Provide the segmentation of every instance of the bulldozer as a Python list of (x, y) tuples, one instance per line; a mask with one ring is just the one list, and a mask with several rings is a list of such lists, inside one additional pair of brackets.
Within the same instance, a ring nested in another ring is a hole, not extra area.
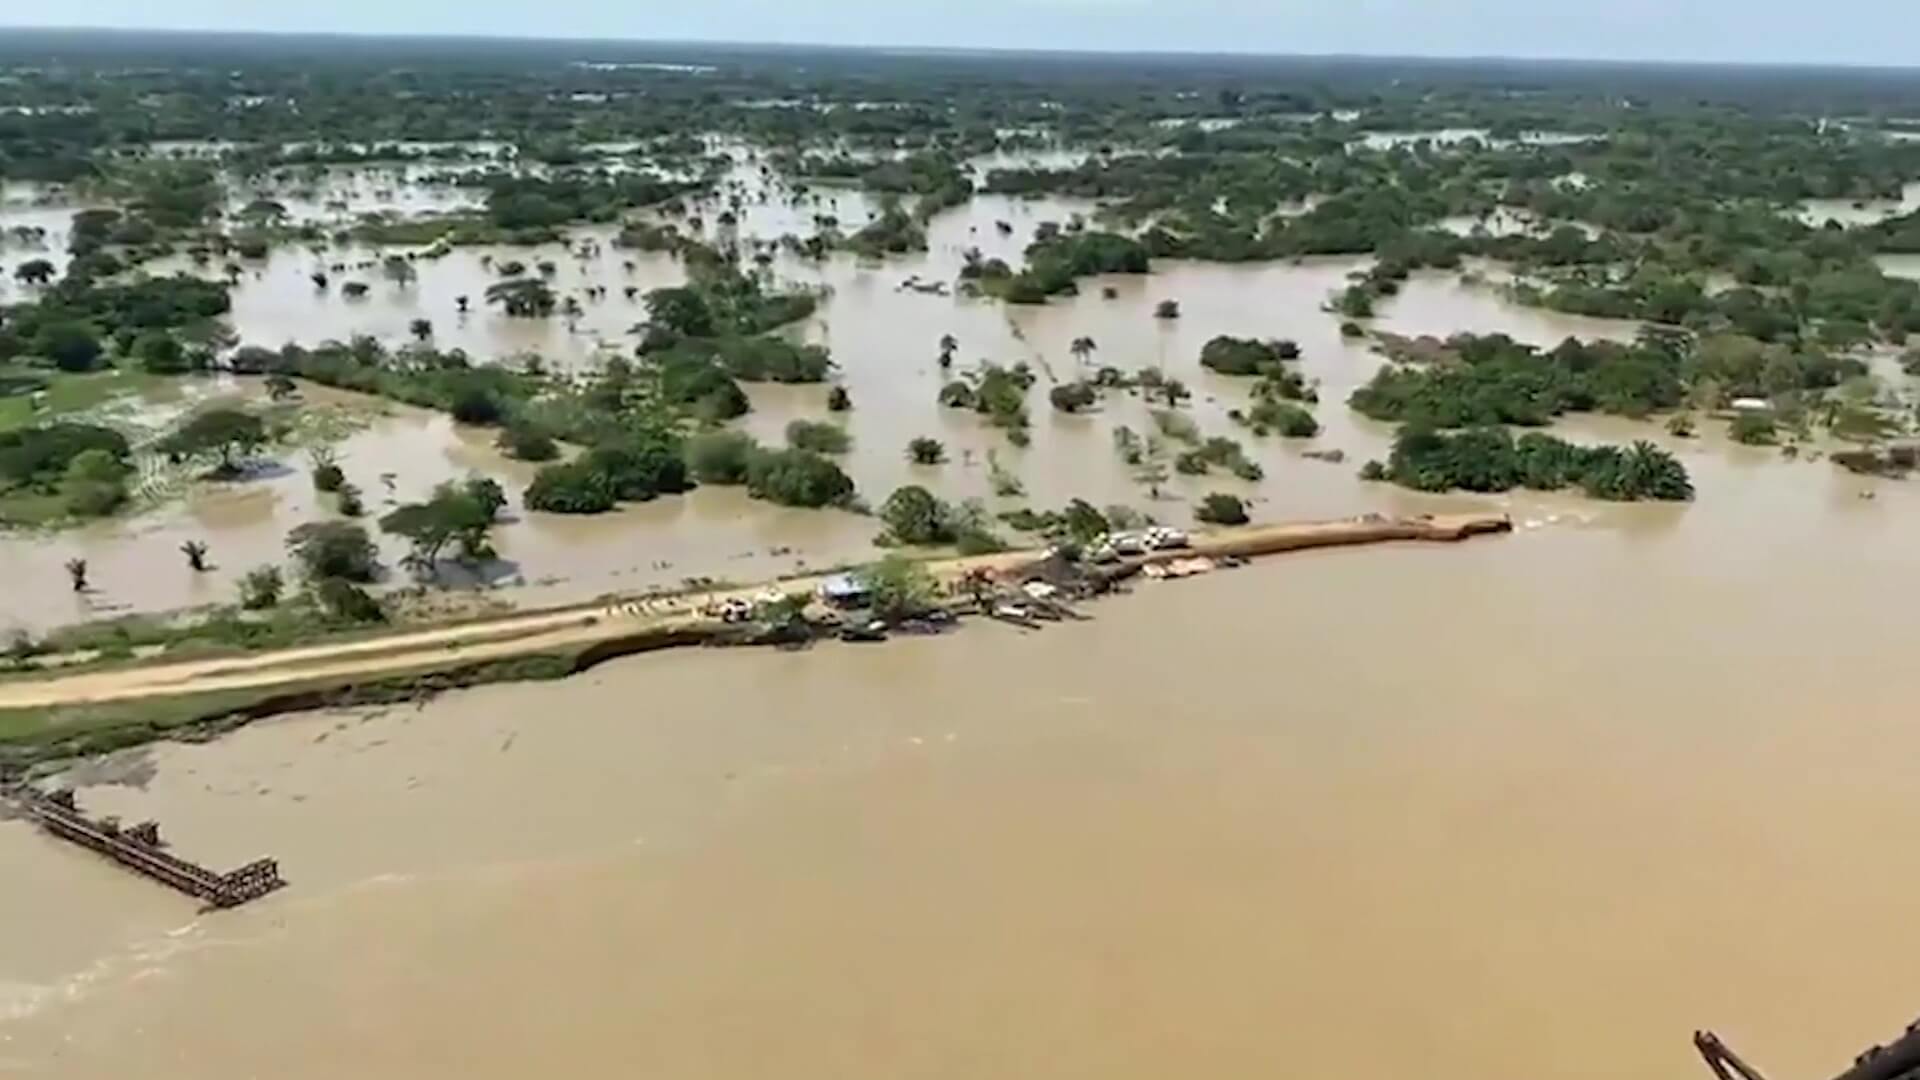
[[(1915, 1020), (1901, 1037), (1883, 1046), (1874, 1046), (1858, 1056), (1851, 1068), (1839, 1074), (1834, 1080), (1920, 1080), (1920, 1020)], [(1693, 1038), (1695, 1047), (1718, 1080), (1767, 1080), (1764, 1076), (1736, 1054), (1716, 1035), (1709, 1031), (1696, 1031)]]

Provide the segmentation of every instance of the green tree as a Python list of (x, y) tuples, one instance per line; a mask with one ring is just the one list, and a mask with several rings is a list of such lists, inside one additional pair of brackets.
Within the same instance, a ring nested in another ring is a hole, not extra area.
[(340, 578), (324, 578), (313, 584), (313, 594), (317, 603), (333, 619), (351, 623), (376, 623), (385, 621), (386, 615), (380, 603), (366, 591), (348, 580)]
[(907, 457), (910, 462), (917, 465), (930, 466), (942, 464), (947, 460), (946, 448), (939, 440), (924, 436), (911, 439), (907, 448)]
[(937, 603), (938, 585), (923, 563), (899, 555), (890, 555), (880, 561), (865, 568), (858, 575), (870, 595), (874, 612), (879, 618), (891, 620), (914, 617), (930, 611)]
[(408, 539), (412, 547), (404, 563), (422, 577), (434, 577), (441, 554), (450, 544), (456, 547), (462, 561), (477, 562), (493, 556), (489, 535), (495, 516), (495, 507), (465, 486), (443, 482), (426, 502), (401, 505), (382, 517), (379, 522), (382, 531)]
[(716, 332), (715, 316), (702, 292), (694, 287), (673, 287), (653, 290), (647, 294), (645, 301), (651, 324), (658, 329), (677, 337), (696, 338), (713, 337)]
[(192, 458), (214, 453), (219, 459), (218, 472), (226, 476), (237, 472), (235, 459), (258, 450), (267, 440), (265, 425), (259, 416), (237, 408), (217, 407), (196, 414), (160, 444), (164, 452)]
[(523, 496), (523, 505), (534, 511), (568, 514), (596, 514), (611, 511), (618, 503), (611, 479), (581, 461), (546, 466), (537, 473)]
[(746, 483), (751, 462), (760, 449), (753, 437), (741, 432), (721, 430), (699, 434), (687, 439), (686, 450), (688, 468), (695, 479), (704, 484), (737, 485)]
[(191, 570), (197, 573), (207, 571), (206, 558), (209, 550), (208, 545), (201, 541), (195, 540), (189, 540), (182, 543), (180, 550), (186, 557)]
[(752, 497), (784, 505), (802, 507), (822, 507), (843, 504), (854, 495), (854, 483), (834, 462), (814, 452), (800, 449), (788, 449), (781, 451), (769, 451), (756, 455), (750, 464), (747, 482), (749, 493)]
[(1072, 414), (1092, 406), (1098, 401), (1098, 395), (1089, 383), (1076, 381), (1055, 386), (1049, 393), (1049, 401), (1057, 411)]
[(837, 425), (801, 419), (797, 419), (787, 424), (786, 435), (788, 445), (796, 449), (806, 450), (821, 454), (837, 455), (846, 453), (851, 449), (852, 440), (845, 430)]
[(111, 513), (127, 499), (125, 480), (128, 471), (126, 465), (109, 451), (101, 448), (90, 448), (77, 453), (69, 463), (60, 487), (68, 512), (77, 517), (98, 517)]
[(377, 550), (364, 527), (346, 522), (317, 522), (300, 525), (289, 532), (287, 547), (310, 581), (337, 579), (356, 582), (372, 582), (381, 571)]
[(50, 361), (62, 371), (81, 372), (93, 370), (100, 366), (104, 355), (103, 347), (93, 327), (87, 323), (76, 321), (62, 321), (42, 326), (34, 340), (34, 351)]
[(52, 281), (55, 275), (55, 268), (52, 262), (42, 257), (21, 262), (14, 270), (14, 276), (20, 282), (27, 285), (42, 286)]
[(400, 255), (389, 255), (382, 262), (382, 275), (389, 281), (403, 288), (413, 283), (418, 277), (417, 271), (412, 261)]
[(880, 508), (879, 517), (886, 527), (886, 538), (895, 543), (910, 545), (932, 545), (950, 543), (956, 538), (950, 508), (926, 489), (917, 485), (908, 485), (894, 491)]
[(146, 371), (156, 374), (182, 374), (191, 367), (185, 349), (173, 336), (161, 331), (151, 331), (138, 338), (133, 349), (134, 355)]
[(1236, 496), (1224, 493), (1211, 493), (1205, 496), (1195, 511), (1195, 517), (1200, 523), (1228, 526), (1244, 525), (1250, 520), (1244, 502)]
[(516, 279), (497, 283), (486, 290), (485, 297), (487, 304), (500, 304), (506, 314), (513, 317), (528, 318), (551, 316), (557, 307), (557, 297), (545, 282), (535, 279)]
[(241, 580), (239, 586), (241, 607), (250, 610), (261, 610), (277, 606), (284, 592), (284, 579), (279, 568), (272, 565), (264, 565), (248, 572)]
[(519, 460), (533, 462), (551, 461), (559, 457), (559, 449), (553, 438), (541, 428), (525, 423), (514, 423), (503, 428), (496, 444), (506, 456)]

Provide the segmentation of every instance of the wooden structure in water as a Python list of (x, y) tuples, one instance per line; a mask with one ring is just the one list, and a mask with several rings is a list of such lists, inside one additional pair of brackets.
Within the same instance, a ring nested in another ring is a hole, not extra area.
[(168, 852), (155, 821), (122, 828), (113, 818), (91, 819), (78, 810), (72, 791), (60, 791), (45, 795), (29, 790), (16, 790), (7, 794), (49, 834), (94, 851), (126, 868), (218, 908), (233, 908), (266, 895), (284, 886), (276, 860), (261, 859), (222, 875)]
[[(1885, 1046), (1874, 1046), (1857, 1057), (1852, 1067), (1837, 1076), (1834, 1080), (1920, 1080), (1920, 1020), (1916, 1020), (1900, 1038)], [(1766, 1080), (1760, 1073), (1744, 1061), (1711, 1032), (1696, 1032), (1694, 1038), (1695, 1047), (1719, 1080)]]

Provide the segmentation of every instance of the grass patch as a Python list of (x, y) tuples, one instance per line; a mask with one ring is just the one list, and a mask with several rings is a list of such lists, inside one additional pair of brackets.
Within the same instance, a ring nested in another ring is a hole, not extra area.
[[(97, 372), (72, 373), (17, 367), (0, 367), (0, 385), (13, 391), (0, 398), (0, 431), (29, 427), (67, 415), (88, 411), (119, 397), (153, 394), (173, 385), (172, 378), (139, 371), (115, 369)], [(36, 389), (45, 394), (42, 408), (34, 410), (32, 396)]]

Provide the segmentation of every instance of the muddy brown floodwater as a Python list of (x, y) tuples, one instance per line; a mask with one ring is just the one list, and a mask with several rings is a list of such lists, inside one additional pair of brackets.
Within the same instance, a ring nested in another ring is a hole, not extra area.
[[(946, 498), (982, 497), (995, 512), (1025, 504), (1053, 508), (1079, 496), (1100, 505), (1129, 504), (1185, 525), (1190, 500), (1219, 489), (1254, 499), (1264, 519), (1426, 511), (1440, 501), (1353, 480), (1360, 461), (1384, 454), (1391, 431), (1347, 411), (1344, 398), (1383, 362), (1363, 343), (1344, 341), (1323, 304), (1365, 260), (1325, 259), (1246, 266), (1161, 261), (1152, 275), (1089, 279), (1077, 296), (1030, 308), (901, 290), (906, 278), (952, 282), (969, 246), (1016, 263), (1038, 224), (1093, 212), (1092, 203), (982, 196), (933, 219), (926, 254), (876, 263), (841, 256), (816, 264), (781, 256), (773, 267), (781, 280), (831, 289), (819, 313), (788, 332), (829, 346), (856, 407), (840, 421), (855, 440), (844, 467), (874, 505), (903, 483), (922, 483)], [(622, 295), (684, 281), (676, 260), (612, 248), (610, 226), (577, 230), (571, 248), (465, 248), (417, 263), (418, 280), (403, 285), (383, 280), (374, 250), (283, 248), (246, 268), (234, 293), (233, 321), (240, 341), (275, 346), (371, 334), (398, 346), (416, 317), (430, 318), (435, 342), (496, 363), (537, 352), (550, 366), (578, 370), (631, 347), (645, 308)], [(305, 452), (281, 451), (282, 471), (242, 484), (201, 486), (147, 514), (49, 535), (0, 532), (0, 561), (28, 568), (0, 606), (0, 631), (37, 630), (90, 618), (231, 601), (240, 575), (284, 556), (287, 531), (326, 514), (311, 492)], [(523, 514), (497, 531), (503, 562), (481, 575), (524, 603), (571, 602), (704, 576), (743, 581), (872, 558), (873, 521), (840, 511), (790, 511), (747, 500), (739, 489), (709, 489), (595, 518)], [(1060, 416), (1047, 405), (1046, 389), (1107, 364), (1129, 372), (1156, 365), (1193, 387), (1191, 414), (1204, 435), (1238, 437), (1268, 476), (1256, 485), (1225, 475), (1173, 478), (1168, 499), (1153, 505), (1111, 448), (1113, 429), (1154, 430), (1148, 406), (1117, 394), (1092, 415)], [(385, 417), (339, 444), (338, 458), (376, 516), (395, 502), (424, 497), (437, 482), (471, 472), (490, 474), (517, 498), (534, 473), (492, 450), (493, 431), (459, 427), (445, 417), (385, 404)], [(1436, 273), (1419, 275), (1382, 311), (1379, 327), (1404, 334), (1501, 331), (1545, 346), (1573, 336), (1631, 338), (1635, 323), (1568, 316), (1515, 304), (1495, 290)], [(1321, 383), (1323, 435), (1313, 440), (1255, 439), (1227, 418), (1247, 403), (1249, 381), (1217, 377), (1198, 366), (1202, 346), (1221, 334), (1298, 339), (1304, 373)], [(960, 340), (959, 370), (987, 360), (1030, 363), (1041, 376), (1029, 399), (1033, 445), (1018, 450), (973, 414), (939, 408), (938, 340), (949, 332)], [(603, 284), (606, 300), (583, 299), (580, 321), (510, 319), (480, 302), (505, 260), (555, 263), (554, 287), (565, 296)], [(738, 231), (760, 239), (811, 228), (815, 212), (836, 212), (851, 231), (873, 210), (861, 193), (819, 187), (800, 208), (753, 185)], [(774, 445), (792, 419), (825, 417), (826, 386), (749, 386), (754, 409), (738, 426)], [(952, 462), (937, 469), (909, 465), (904, 447), (923, 434), (946, 442)], [(89, 561), (93, 593), (73, 595), (60, 565), (76, 555)], [(209, 544), (213, 571), (190, 574), (177, 551), (189, 539)], [(1026, 499), (995, 498), (989, 460), (1020, 478)], [(151, 265), (152, 272), (220, 272), (180, 258)], [(1160, 299), (1178, 299), (1183, 317), (1171, 322), (1151, 317)], [(1099, 345), (1085, 366), (1069, 350), (1083, 335)], [(337, 264), (330, 289), (317, 291), (308, 274)], [(362, 301), (340, 295), (347, 279), (370, 284)], [(1336, 449), (1348, 460), (1332, 466), (1301, 455)], [(346, 402), (348, 397), (309, 387), (311, 402)], [(385, 543), (388, 565), (396, 565), (405, 545)], [(759, 185), (757, 169), (741, 168), (740, 184)], [(1744, 466), (1717, 453), (1710, 468)], [(459, 295), (471, 297), (472, 313), (456, 313)]]
[(219, 866), (273, 853), (293, 886), (254, 907), (215, 916), (14, 823), (0, 823), (0, 1069), (20, 1077), (512, 1078), (573, 1073), (729, 1077), (1268, 1075), (1654, 1077), (1698, 1076), (1688, 1033), (1711, 1024), (1777, 1077), (1826, 1077), (1920, 1008), (1911, 902), (1920, 873), (1896, 854), (1920, 842), (1910, 766), (1920, 748), (1910, 710), (1920, 679), (1901, 634), (1920, 499), (1897, 487), (1863, 503), (1821, 470), (1761, 468), (1722, 476), (1713, 501), (1678, 512), (1647, 507), (1461, 547), (1314, 553), (1186, 582), (1154, 584), (1093, 609), (1094, 620), (1029, 636), (991, 625), (873, 648), (681, 653), (623, 661), (567, 682), (458, 692), (425, 706), (267, 721), (210, 745), (157, 747), (81, 773), (89, 808), (162, 821), (182, 850)]
[[(1095, 365), (1162, 366), (1195, 388), (1194, 419), (1212, 436), (1246, 389), (1198, 369), (1199, 347), (1217, 333), (1298, 338), (1326, 432), (1305, 444), (1243, 438), (1267, 480), (1176, 479), (1154, 511), (1184, 521), (1182, 501), (1216, 488), (1254, 495), (1262, 519), (1502, 506), (1521, 526), (1513, 537), (1462, 546), (1312, 553), (1180, 583), (1153, 583), (1043, 634), (976, 625), (948, 638), (789, 653), (693, 651), (621, 661), (564, 683), (483, 688), (415, 707), (285, 717), (205, 745), (151, 747), (76, 772), (89, 810), (159, 820), (183, 853), (220, 867), (275, 855), (293, 885), (249, 909), (216, 914), (0, 820), (0, 1075), (38, 1078), (514, 1080), (533, 1075), (759, 1077), (1546, 1076), (1571, 1080), (1699, 1076), (1688, 1034), (1708, 1025), (1783, 1080), (1829, 1076), (1920, 1010), (1915, 862), (1918, 668), (1902, 627), (1919, 565), (1920, 491), (1706, 438), (1675, 443), (1644, 424), (1592, 419), (1563, 426), (1576, 439), (1661, 440), (1682, 455), (1701, 492), (1692, 506), (1618, 506), (1530, 493), (1492, 500), (1418, 496), (1352, 477), (1388, 436), (1342, 404), (1380, 362), (1319, 308), (1359, 261), (1232, 267), (1167, 262), (1151, 277), (1087, 281), (1080, 296), (1028, 310), (898, 290), (908, 275), (949, 281), (966, 246), (1015, 255), (1036, 223), (1087, 208), (982, 198), (934, 220), (927, 255), (885, 264), (776, 262), (781, 277), (832, 286), (832, 299), (795, 333), (831, 344), (855, 403), (848, 470), (871, 497), (912, 478), (951, 496), (987, 496), (990, 449), (1044, 507), (1075, 497), (1148, 505), (1109, 450), (1113, 427), (1151, 425), (1139, 402), (1117, 398), (1093, 416), (1053, 416), (1036, 387), (1030, 449), (935, 405), (938, 336), (958, 335), (963, 365), (987, 357), (1073, 378), (1072, 339), (1096, 338)], [(741, 578), (871, 555), (872, 521), (849, 514), (778, 511), (720, 489), (584, 521), (525, 515), (499, 534), (522, 598), (555, 599), (703, 574)], [(0, 538), (9, 620), (40, 626), (81, 616), (56, 563), (85, 553), (107, 610), (167, 608), (231, 594), (231, 577), (278, 554), (285, 530), (319, 512), (297, 470), (90, 531)], [(562, 366), (591, 362), (597, 340), (628, 346), (623, 257), (557, 258), (559, 287), (613, 286), (576, 331), (449, 309), (492, 279), (473, 252), (457, 252), (356, 305), (311, 289), (309, 254), (289, 251), (249, 271), (235, 298), (240, 337), (269, 344), (369, 332), (395, 339), (418, 313), (442, 339), (490, 357), (534, 347)], [(377, 505), (471, 469), (523, 485), (527, 473), (445, 418), (397, 408), (340, 445), (341, 462)], [(1419, 275), (1382, 311), (1381, 327), (1402, 333), (1503, 332), (1542, 344), (1636, 329), (1523, 308), (1449, 275)], [(792, 417), (823, 415), (824, 387), (756, 387), (745, 428), (771, 441)], [(807, 222), (832, 202), (749, 206), (740, 230), (764, 237)], [(946, 439), (955, 460), (938, 471), (908, 467), (900, 449), (922, 433)], [(221, 569), (197, 579), (177, 564), (181, 539), (207, 538)], [(639, 257), (636, 284), (678, 281), (671, 261)], [(843, 192), (836, 210), (853, 228), (872, 207)], [(1313, 448), (1345, 450), (1340, 467), (1303, 458)], [(1150, 318), (1164, 298), (1182, 302), (1177, 323)]]

